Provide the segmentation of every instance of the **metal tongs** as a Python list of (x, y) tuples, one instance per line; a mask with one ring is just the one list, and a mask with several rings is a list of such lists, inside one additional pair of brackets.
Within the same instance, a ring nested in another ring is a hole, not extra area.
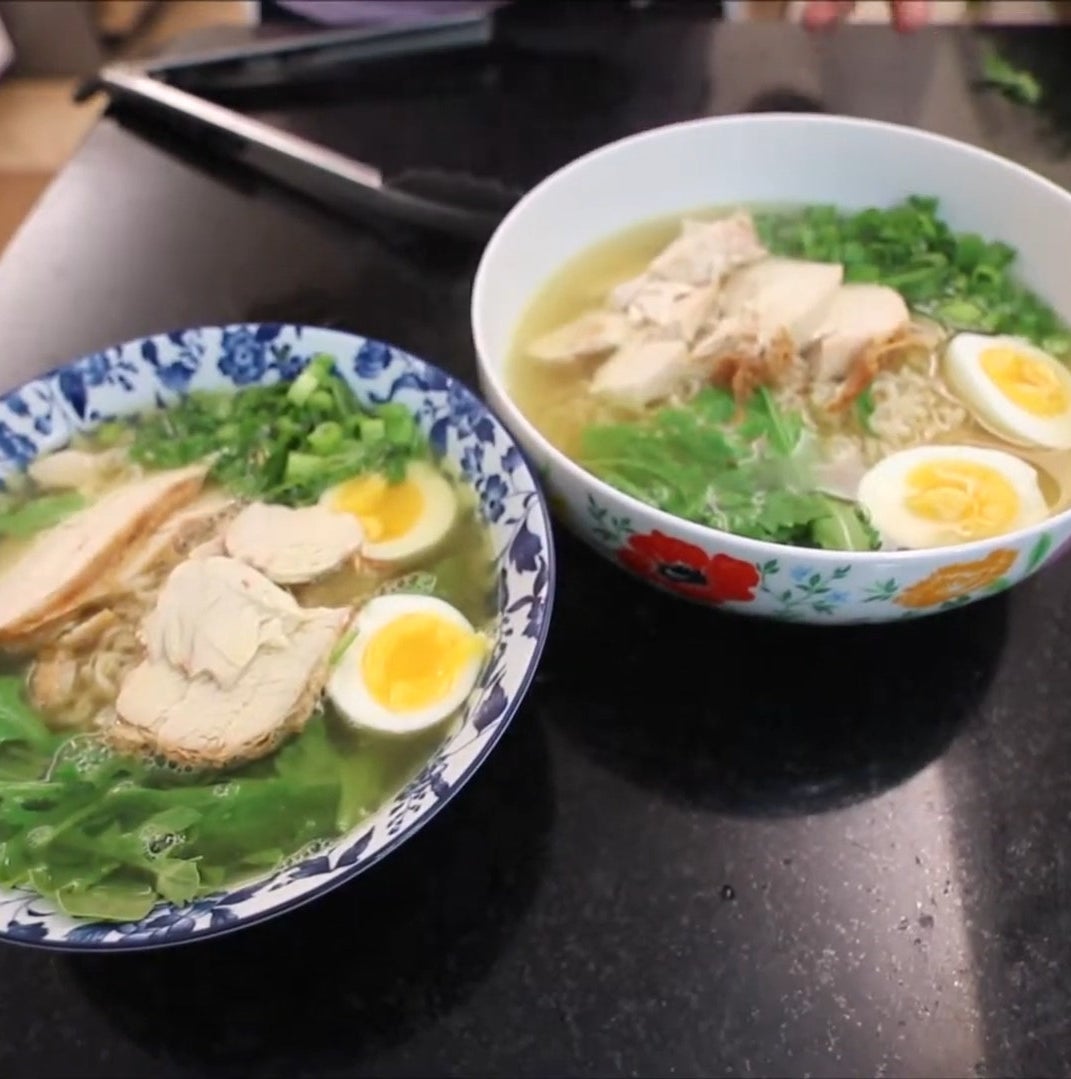
[(495, 181), (436, 169), (413, 169), (388, 178), (377, 168), (209, 101), (168, 81), (176, 78), (214, 88), (265, 89), (324, 74), (339, 65), (489, 46), (493, 36), (493, 17), (489, 14), (438, 19), (393, 29), (335, 31), (220, 48), (196, 54), (106, 66), (77, 93), (80, 100), (102, 90), (116, 102), (147, 111), (162, 112), (228, 156), (293, 189), (465, 239), (486, 241), (521, 193)]

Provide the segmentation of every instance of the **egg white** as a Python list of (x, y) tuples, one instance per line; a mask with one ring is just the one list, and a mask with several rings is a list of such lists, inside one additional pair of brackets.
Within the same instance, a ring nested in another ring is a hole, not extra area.
[[(432, 465), (421, 461), (411, 461), (407, 467), (405, 480), (419, 487), (424, 505), (419, 517), (406, 533), (393, 539), (376, 542), (369, 539), (367, 533), (360, 555), (369, 562), (386, 566), (392, 566), (407, 562), (432, 550), (441, 543), (453, 528), (458, 514), (458, 503), (453, 487)], [(319, 501), (336, 512), (348, 512), (334, 505), (334, 497), (346, 486), (344, 482), (326, 490)]]
[(1012, 532), (1036, 523), (1049, 516), (1049, 510), (1039, 486), (1037, 472), (1032, 466), (1008, 453), (968, 446), (949, 445), (917, 447), (892, 454), (879, 462), (865, 473), (858, 487), (858, 501), (868, 513), (873, 525), (887, 542), (894, 547), (912, 549), (947, 546), (972, 541), (948, 526), (913, 513), (907, 504), (907, 475), (918, 466), (946, 461), (970, 463), (991, 468), (1005, 478), (1015, 491), (1018, 499), (1018, 513), (1006, 532)]
[(475, 635), (475, 629), (462, 613), (446, 602), (434, 597), (396, 593), (373, 598), (360, 609), (351, 626), (352, 641), (338, 658), (327, 681), (326, 692), (341, 717), (351, 726), (380, 733), (402, 735), (420, 732), (441, 723), (460, 709), (476, 685), (483, 663), (483, 654), (477, 655), (463, 665), (449, 691), (433, 704), (419, 710), (395, 711), (377, 701), (363, 679), (362, 664), (366, 649), (376, 634), (398, 618), (413, 613), (430, 614)]
[[(1055, 449), (1071, 449), (1071, 372), (1057, 359), (1029, 342), (1018, 338), (968, 333), (961, 333), (952, 338), (946, 348), (942, 363), (943, 374), (948, 384), (981, 424), (993, 433), (1013, 443)], [(1007, 397), (981, 366), (981, 357), (986, 350), (995, 347), (1010, 348), (1042, 363), (1058, 377), (1068, 391), (1068, 406), (1065, 411), (1050, 417), (1036, 416)]]

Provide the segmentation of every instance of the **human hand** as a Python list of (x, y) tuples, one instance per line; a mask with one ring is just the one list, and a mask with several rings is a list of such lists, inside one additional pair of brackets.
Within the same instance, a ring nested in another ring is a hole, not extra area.
[[(847, 18), (855, 6), (854, 0), (808, 0), (803, 10), (803, 23), (809, 29), (820, 29), (833, 26)], [(928, 24), (931, 5), (930, 0), (889, 0), (893, 24), (899, 31), (913, 31)]]

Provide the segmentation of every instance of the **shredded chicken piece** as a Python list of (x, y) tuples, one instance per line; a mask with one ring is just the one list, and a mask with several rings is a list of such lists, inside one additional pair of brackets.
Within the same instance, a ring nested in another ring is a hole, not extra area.
[(706, 361), (710, 367), (722, 357), (736, 353), (760, 354), (768, 342), (768, 336), (762, 323), (752, 312), (726, 317), (715, 323), (709, 331), (697, 341), (691, 351), (693, 360)]
[(634, 325), (641, 326), (647, 323), (664, 326), (673, 321), (676, 305), (695, 291), (694, 287), (686, 283), (649, 279), (642, 282), (625, 308), (627, 317)]
[(668, 281), (680, 282), (695, 286), (717, 284), (728, 272), (764, 257), (767, 253), (757, 235), (751, 214), (742, 210), (711, 221), (684, 220), (680, 235), (649, 264), (648, 271), (651, 276)]
[(569, 363), (576, 360), (601, 355), (625, 344), (632, 332), (628, 318), (619, 312), (595, 310), (585, 313), (568, 323), (540, 337), (528, 347), (528, 354), (533, 358), (547, 364)]

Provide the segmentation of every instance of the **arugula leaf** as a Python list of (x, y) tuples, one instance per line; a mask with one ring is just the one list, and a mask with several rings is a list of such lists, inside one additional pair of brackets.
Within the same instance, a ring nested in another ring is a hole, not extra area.
[(65, 492), (32, 498), (21, 505), (0, 515), (0, 539), (5, 535), (14, 538), (27, 538), (59, 523), (86, 505), (86, 499), (76, 492)]
[(860, 509), (853, 505), (836, 499), (825, 498), (827, 513), (814, 523), (814, 537), (821, 547), (832, 550), (863, 551), (876, 549), (880, 544), (880, 538)]
[(178, 777), (144, 762), (123, 758), (83, 735), (52, 735), (24, 701), (19, 677), (0, 677), (0, 885), (33, 887), (71, 915), (121, 921), (141, 918), (161, 897), (181, 904), (239, 877), (273, 868), (287, 855), (362, 818), (411, 773), (414, 749), (410, 744), (367, 755), (340, 752), (320, 715), (272, 758), (243, 767), (222, 780), (207, 776)]
[(158, 864), (155, 880), (155, 889), (164, 899), (179, 904), (189, 902), (199, 894), (201, 881), (197, 863), (191, 860), (175, 859), (162, 859)]
[(774, 537), (783, 542), (806, 543), (810, 535), (812, 523), (824, 510), (821, 497), (808, 492), (798, 492), (786, 490), (774, 490), (765, 493), (755, 512), (750, 509), (741, 516), (740, 525), (746, 528), (752, 520), (757, 527), (757, 538)]
[(828, 498), (813, 490), (801, 416), (783, 411), (766, 389), (759, 390), (750, 399), (740, 424), (731, 422), (736, 407), (729, 391), (707, 387), (684, 407), (663, 409), (641, 422), (590, 426), (582, 435), (581, 462), (598, 476), (629, 494), (673, 514), (748, 537), (795, 545), (858, 549), (877, 547), (876, 537), (868, 537), (861, 521), (842, 520)]
[(128, 922), (139, 921), (149, 913), (159, 898), (151, 886), (146, 883), (120, 880), (102, 884), (92, 884), (87, 886), (67, 885), (53, 891), (38, 885), (33, 885), (45, 895), (51, 894), (62, 911), (71, 916), (105, 921)]
[(751, 414), (762, 421), (767, 444), (778, 456), (789, 457), (797, 449), (803, 429), (803, 421), (801, 415), (784, 413), (777, 404), (767, 387), (761, 385), (751, 399)]
[(12, 742), (21, 743), (41, 753), (51, 753), (61, 739), (51, 732), (25, 700), (21, 678), (13, 676), (0, 677), (0, 745)]

